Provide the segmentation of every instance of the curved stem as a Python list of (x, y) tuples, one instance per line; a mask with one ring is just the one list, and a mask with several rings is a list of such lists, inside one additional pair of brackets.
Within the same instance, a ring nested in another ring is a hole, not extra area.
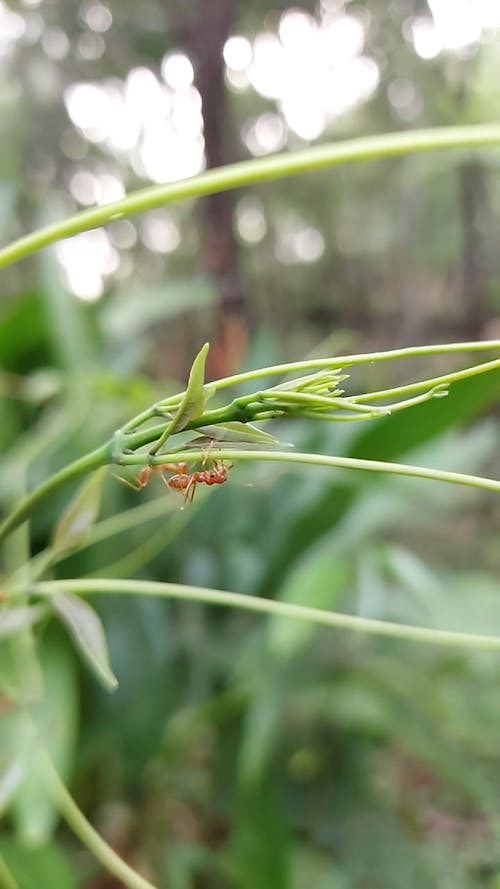
[[(500, 480), (493, 479), (461, 473), (404, 464), (338, 456), (272, 451), (232, 450), (228, 448), (218, 449), (216, 444), (211, 453), (235, 462), (243, 460), (262, 461), (309, 465), (384, 473), (443, 482), (482, 489), (500, 493)], [(120, 465), (153, 465), (172, 460), (191, 462), (202, 458), (204, 451), (191, 449), (163, 455), (156, 458), (149, 458), (144, 455), (127, 455), (121, 458)]]
[(455, 645), (475, 648), (500, 649), (500, 637), (464, 633), (398, 624), (346, 614), (337, 613), (295, 604), (224, 591), (177, 584), (151, 581), (101, 578), (66, 580), (35, 584), (30, 587), (30, 593), (50, 596), (58, 592), (69, 592), (82, 595), (109, 593), (158, 596), (230, 607), (282, 617), (300, 619), (321, 625), (380, 635), (446, 645)]
[[(500, 348), (500, 340), (418, 346), (363, 354), (339, 356), (334, 359), (317, 359), (274, 366), (227, 377), (210, 384), (212, 391), (271, 375), (279, 375), (321, 368), (332, 370), (350, 365), (436, 354), (476, 351)], [(45, 497), (67, 481), (87, 472), (109, 463), (145, 465), (156, 461), (142, 456), (117, 456), (115, 435), (113, 439), (95, 451), (77, 460), (54, 475), (18, 504), (0, 526), (0, 542), (26, 519), (31, 512)], [(133, 450), (156, 441), (165, 430), (165, 422), (141, 431), (125, 433), (124, 429), (135, 429), (138, 424), (156, 415), (156, 411), (150, 408), (140, 414), (117, 433), (127, 448)], [(449, 382), (498, 368), (500, 358), (480, 365), (430, 380), (386, 391), (387, 396), (405, 392), (416, 391), (424, 385)], [(406, 470), (396, 464), (357, 461), (357, 467), (352, 460), (348, 466), (341, 458), (327, 458), (336, 463), (323, 464), (383, 471), (429, 478), (439, 478), (430, 470), (420, 470), (415, 467)], [(233, 413), (236, 402), (196, 418), (186, 425), (186, 430), (192, 429), (237, 418)], [(226, 452), (232, 454), (231, 459), (280, 459), (298, 462), (314, 462), (313, 455), (306, 455), (309, 459), (302, 459), (305, 455), (285, 455), (280, 458), (277, 452), (235, 452)], [(485, 487), (486, 484), (475, 483), (471, 475), (466, 483), (460, 474), (440, 472), (440, 480)], [(184, 452), (179, 448), (169, 453), (172, 458), (192, 460), (198, 458), (198, 451)], [(489, 485), (491, 490), (497, 490), (494, 480), (481, 480)], [(165, 462), (169, 457), (163, 454), (157, 462)], [(374, 401), (382, 393), (371, 393)], [(361, 397), (369, 401), (370, 393)], [(351, 403), (360, 396), (351, 396)], [(175, 399), (182, 400), (182, 393)]]
[[(360, 401), (367, 402), (395, 397), (439, 385), (449, 385), (454, 382), (459, 381), (494, 370), (500, 369), (500, 359), (496, 359), (484, 363), (432, 378), (388, 389), (369, 392), (368, 393), (349, 396), (350, 400), (354, 402)], [(389, 404), (388, 407), (393, 411), (394, 405)]]
[(397, 156), (420, 152), (453, 148), (484, 147), (500, 144), (500, 125), (483, 125), (431, 129), (384, 134), (317, 146), (303, 151), (271, 156), (214, 169), (186, 180), (142, 189), (122, 200), (81, 212), (63, 221), (50, 225), (14, 242), (0, 251), (0, 268), (24, 258), (46, 245), (115, 220), (183, 199), (221, 192), (257, 182), (272, 180), (354, 161)]
[[(245, 383), (272, 375), (283, 375), (302, 372), (315, 369), (338, 369), (383, 361), (461, 352), (494, 350), (500, 348), (500, 340), (460, 342), (442, 344), (433, 344), (349, 355), (337, 356), (333, 358), (313, 359), (283, 364), (244, 372), (220, 379), (209, 385), (214, 392), (230, 386)], [(483, 370), (491, 369), (485, 365), (481, 365)]]
[(65, 787), (49, 757), (44, 751), (39, 751), (38, 756), (40, 764), (40, 770), (48, 793), (61, 815), (75, 834), (103, 865), (108, 872), (112, 874), (128, 889), (156, 889), (151, 883), (142, 877), (126, 864), (102, 838), (87, 820)]
[(111, 459), (110, 445), (107, 444), (76, 460), (53, 475), (20, 502), (16, 508), (11, 512), (0, 526), (0, 543), (12, 531), (20, 525), (43, 499), (65, 483), (77, 477), (109, 463)]

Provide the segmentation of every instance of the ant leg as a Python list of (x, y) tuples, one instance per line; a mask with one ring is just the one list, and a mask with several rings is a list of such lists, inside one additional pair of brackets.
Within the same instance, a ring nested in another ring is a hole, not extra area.
[(184, 493), (184, 506), (188, 503), (192, 503), (196, 489), (197, 480), (193, 473), (190, 479)]
[(169, 484), (169, 480), (165, 475), (163, 471), (163, 467), (159, 467), (158, 470), (158, 474), (161, 480), (164, 484), (166, 487), (170, 487)]
[(177, 474), (183, 475), (188, 474), (187, 469), (187, 463), (183, 462), (177, 463), (167, 463), (159, 465), (159, 471), (168, 471)]
[(234, 464), (229, 464), (231, 463), (226, 464), (223, 458), (218, 459), (214, 459), (214, 468), (218, 471), (225, 471), (226, 473), (233, 468)]
[(113, 477), (124, 484), (133, 489), (139, 491), (143, 489), (144, 485), (136, 484), (131, 481), (120, 476), (115, 473), (112, 473)]
[(116, 474), (115, 472), (111, 474), (118, 480), (135, 490), (138, 491), (142, 490), (149, 482), (152, 470), (150, 466), (144, 466), (141, 470), (137, 479), (135, 483)]
[(203, 456), (201, 466), (201, 471), (204, 471), (207, 461), (209, 458), (213, 447), (214, 441), (212, 438), (208, 446), (203, 453)]

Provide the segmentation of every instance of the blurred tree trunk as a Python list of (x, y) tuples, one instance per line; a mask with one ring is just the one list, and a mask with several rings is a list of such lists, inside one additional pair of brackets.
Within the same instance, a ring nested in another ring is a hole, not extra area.
[[(230, 119), (228, 98), (224, 76), (223, 47), (232, 30), (239, 7), (239, 0), (194, 0), (179, 5), (175, 13), (176, 27), (178, 38), (193, 62), (195, 70), (195, 84), (201, 96), (206, 159), (208, 169), (230, 162), (235, 139), (229, 124)], [(203, 249), (203, 263), (207, 272), (214, 280), (221, 298), (215, 320), (215, 329), (209, 361), (210, 376), (223, 376), (232, 372), (239, 362), (247, 343), (246, 307), (243, 281), (240, 270), (238, 245), (233, 228), (234, 192), (226, 192), (205, 197), (201, 203), (204, 215), (202, 235)]]
[[(460, 269), (460, 288), (462, 297), (464, 332), (467, 338), (475, 338), (479, 336), (488, 318), (487, 290), (482, 259), (481, 236), (477, 224), (480, 213), (484, 213), (487, 207), (486, 172), (480, 161), (469, 161), (461, 165), (457, 172), (463, 241)], [(474, 99), (471, 95), (471, 86), (478, 58), (471, 58), (467, 64), (460, 65), (451, 70), (451, 74), (455, 79), (455, 93), (459, 119), (463, 119)]]
[(486, 196), (485, 169), (477, 162), (471, 162), (461, 166), (458, 171), (459, 181), (459, 197), (461, 209), (463, 239), (461, 265), (461, 287), (464, 310), (464, 331), (468, 337), (475, 338), (479, 336), (488, 318), (488, 308), (486, 288), (482, 259), (481, 233), (478, 229), (477, 222), (479, 213), (485, 208)]

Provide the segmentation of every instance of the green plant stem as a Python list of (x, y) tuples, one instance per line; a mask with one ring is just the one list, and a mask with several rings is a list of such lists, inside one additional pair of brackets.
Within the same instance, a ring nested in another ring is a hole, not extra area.
[[(143, 422), (157, 415), (156, 406), (138, 414), (106, 444), (69, 465), (53, 476), (19, 503), (0, 526), (0, 542), (26, 519), (33, 509), (48, 495), (70, 480), (103, 465), (114, 463), (124, 465), (136, 463), (145, 466), (149, 459), (134, 455), (132, 460), (127, 456), (121, 456), (120, 444), (134, 450), (157, 441), (164, 432), (165, 422), (141, 431), (125, 433), (126, 429), (134, 429)], [(333, 359), (316, 359), (279, 365), (247, 372), (222, 379), (210, 384), (211, 391), (272, 375), (280, 375), (322, 368), (330, 370), (365, 363), (439, 354), (496, 349), (500, 348), (499, 340), (421, 346), (354, 355), (339, 356)], [(426, 381), (385, 391), (388, 396), (419, 390), (422, 386), (449, 382), (498, 368), (500, 363), (499, 359)], [(186, 430), (200, 428), (238, 418), (238, 404), (249, 403), (252, 395), (193, 419), (186, 426)], [(396, 465), (364, 461), (365, 465), (355, 467), (352, 463), (350, 468), (359, 468), (399, 472)], [(177, 448), (155, 462), (165, 462), (169, 459), (181, 459), (182, 448)], [(178, 404), (182, 400), (183, 392), (165, 402)], [(265, 452), (259, 452), (257, 459), (277, 459), (277, 452), (272, 456), (265, 456)], [(199, 454), (189, 450), (183, 459), (194, 460)], [(451, 473), (449, 478), (441, 477), (446, 481), (457, 481), (457, 474)], [(239, 452), (235, 459), (250, 459), (248, 450), (244, 456)], [(412, 472), (399, 473), (417, 475), (418, 471), (415, 467)], [(425, 470), (420, 470), (421, 477), (432, 478), (430, 474), (422, 475)], [(351, 396), (351, 401), (358, 397), (369, 398), (368, 394), (363, 396)], [(496, 483), (491, 480), (482, 480), (492, 485)], [(372, 393), (372, 398), (377, 397), (382, 393)], [(265, 411), (259, 418), (267, 418)], [(289, 459), (300, 455), (286, 455)]]
[[(267, 392), (257, 392), (254, 397), (257, 401), (261, 400), (267, 407), (279, 409), (283, 402), (292, 405), (305, 405), (314, 409), (323, 406), (324, 409), (333, 409), (368, 414), (372, 417), (377, 415), (382, 416), (390, 414), (390, 409), (383, 407), (368, 407), (348, 397), (342, 397), (326, 396), (313, 393), (295, 392), (278, 392), (271, 390)], [(319, 415), (320, 411), (315, 411)]]
[(109, 873), (113, 874), (127, 889), (156, 889), (153, 885), (138, 874), (122, 860), (92, 827), (74, 801), (61, 780), (49, 757), (43, 750), (39, 752), (40, 771), (47, 791), (59, 812), (72, 830), (101, 863)]
[[(411, 465), (338, 456), (270, 451), (237, 450), (213, 447), (212, 456), (216, 455), (235, 462), (248, 460), (274, 462), (368, 471), (449, 483), (492, 491), (500, 493), (500, 480), (454, 472)], [(121, 458), (120, 465), (155, 465), (172, 460), (191, 462), (202, 458), (204, 451), (192, 449), (163, 455), (155, 458), (149, 458), (145, 455), (126, 455)]]
[(45, 498), (64, 484), (76, 478), (111, 462), (111, 443), (108, 443), (71, 463), (49, 478), (21, 501), (15, 509), (11, 512), (0, 526), (0, 543), (11, 532), (20, 525)]
[[(352, 402), (367, 402), (396, 397), (402, 394), (407, 394), (438, 385), (449, 385), (455, 382), (500, 368), (500, 359), (496, 359), (475, 366), (439, 376), (389, 389), (374, 391), (348, 397)], [(388, 406), (391, 410), (395, 407), (389, 404)]]
[(371, 136), (313, 147), (299, 152), (280, 154), (214, 169), (194, 177), (165, 185), (150, 187), (138, 191), (122, 200), (81, 212), (63, 221), (50, 225), (14, 242), (0, 251), (0, 269), (51, 243), (130, 215), (143, 212), (178, 200), (216, 193), (263, 181), (268, 181), (356, 161), (405, 155), (413, 153), (454, 148), (482, 148), (500, 144), (500, 125), (483, 125), (417, 130)]
[(287, 618), (301, 619), (321, 625), (385, 636), (439, 644), (488, 649), (500, 649), (500, 637), (464, 633), (398, 624), (346, 614), (337, 613), (295, 604), (224, 591), (185, 585), (139, 580), (98, 578), (65, 580), (34, 584), (28, 589), (31, 593), (49, 597), (57, 592), (69, 592), (82, 595), (101, 594), (126, 594), (156, 596), (185, 600), (235, 608)]
[(153, 405), (136, 416), (124, 426), (122, 428), (122, 433), (128, 433), (133, 431), (141, 425), (150, 420), (158, 416), (157, 412), (154, 405)]
[[(212, 394), (222, 389), (275, 375), (285, 375), (318, 369), (331, 370), (345, 368), (362, 364), (442, 354), (495, 350), (500, 349), (500, 340), (484, 340), (442, 344), (431, 344), (367, 353), (348, 354), (329, 358), (317, 358), (271, 366), (243, 372), (217, 380), (208, 384)], [(500, 358), (485, 363), (434, 378), (374, 393), (349, 396), (350, 400), (377, 400), (385, 396), (390, 397), (414, 391), (441, 383), (450, 383), (466, 377), (489, 371), (500, 367)], [(144, 412), (127, 424), (124, 430), (135, 429), (147, 419), (154, 417), (155, 413)], [(184, 392), (159, 402), (159, 407), (175, 409), (183, 398)]]
[[(318, 369), (341, 369), (363, 364), (369, 364), (383, 361), (443, 354), (491, 350), (500, 349), (500, 340), (487, 340), (442, 344), (432, 344), (366, 353), (338, 356), (333, 358), (311, 359), (247, 371), (224, 378), (209, 384), (214, 392), (235, 385), (246, 383), (272, 375), (284, 375)], [(436, 382), (441, 380), (446, 383), (446, 378), (438, 378)]]

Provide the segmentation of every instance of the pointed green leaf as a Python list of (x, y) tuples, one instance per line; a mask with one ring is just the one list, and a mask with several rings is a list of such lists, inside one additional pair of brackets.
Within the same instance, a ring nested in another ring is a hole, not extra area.
[(112, 690), (119, 684), (110, 667), (107, 645), (103, 628), (99, 617), (89, 604), (78, 596), (66, 594), (54, 594), (50, 600), (53, 607), (71, 635), (78, 649), (91, 668), (107, 689)]
[(222, 441), (239, 443), (243, 442), (255, 444), (272, 445), (280, 444), (279, 440), (249, 423), (243, 423), (235, 421), (211, 426), (200, 427), (199, 431), (205, 435), (210, 439), (217, 441)]
[(204, 379), (206, 358), (209, 350), (209, 344), (205, 343), (193, 362), (186, 390), (178, 407), (172, 419), (150, 452), (152, 454), (157, 453), (171, 435), (184, 429), (189, 422), (191, 418), (199, 416), (203, 413), (207, 399), (213, 393), (205, 391)]
[(103, 467), (92, 474), (84, 483), (64, 511), (55, 529), (51, 547), (53, 555), (59, 556), (83, 545), (89, 540), (92, 527), (98, 516), (102, 484), (106, 473), (107, 468)]
[(343, 390), (333, 390), (339, 383), (349, 378), (349, 375), (341, 372), (341, 369), (334, 370), (321, 371), (301, 377), (283, 381), (267, 391), (302, 391), (307, 390), (328, 393), (332, 395)]
[(204, 411), (206, 399), (204, 388), (205, 367), (206, 359), (209, 349), (209, 344), (206, 342), (194, 360), (190, 373), (187, 387), (182, 400), (169, 428), (169, 435), (182, 430), (193, 417), (200, 416)]

